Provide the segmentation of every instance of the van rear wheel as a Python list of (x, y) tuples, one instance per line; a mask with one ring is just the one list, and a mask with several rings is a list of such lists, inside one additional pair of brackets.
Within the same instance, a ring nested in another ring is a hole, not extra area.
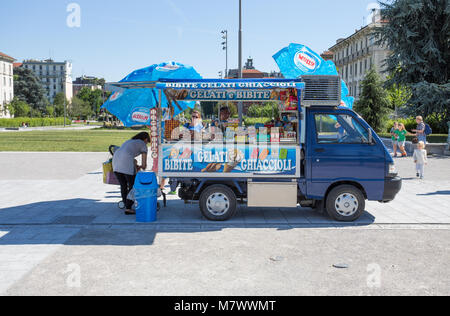
[(365, 199), (363, 193), (357, 188), (351, 185), (341, 185), (331, 190), (331, 191), (328, 195), (326, 201), (326, 208), (327, 212), (334, 220), (344, 222), (351, 222), (357, 220), (361, 216), (364, 211), (365, 207)]
[(208, 220), (215, 221), (225, 221), (233, 217), (236, 212), (237, 208), (237, 199), (235, 193), (228, 187), (224, 185), (212, 185), (203, 191), (200, 197), (200, 208), (202, 213)]

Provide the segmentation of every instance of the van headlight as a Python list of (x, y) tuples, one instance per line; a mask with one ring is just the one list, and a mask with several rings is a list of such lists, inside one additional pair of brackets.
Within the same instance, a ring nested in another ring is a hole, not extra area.
[(396, 177), (398, 174), (397, 170), (394, 163), (390, 164), (389, 163), (388, 176), (391, 177)]

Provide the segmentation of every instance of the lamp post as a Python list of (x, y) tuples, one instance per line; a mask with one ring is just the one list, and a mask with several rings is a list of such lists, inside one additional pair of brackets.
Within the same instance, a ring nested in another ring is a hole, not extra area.
[[(242, 72), (242, 0), (239, 0), (239, 46), (238, 59), (239, 57), (238, 64), (239, 69), (238, 72), (238, 78), (240, 79), (243, 77)], [(239, 101), (238, 105), (239, 125), (240, 126), (242, 126), (243, 112), (243, 103)]]
[(64, 66), (63, 77), (64, 83), (63, 81), (64, 98), (64, 128), (66, 128), (66, 96), (66, 86), (67, 82), (66, 75), (66, 71), (65, 67), (67, 66)]
[(226, 65), (224, 78), (227, 78), (228, 74), (228, 31), (226, 30), (224, 30), (220, 33), (222, 34), (222, 39), (225, 41), (223, 42), (222, 43), (222, 47), (224, 51), (225, 49), (226, 55)]

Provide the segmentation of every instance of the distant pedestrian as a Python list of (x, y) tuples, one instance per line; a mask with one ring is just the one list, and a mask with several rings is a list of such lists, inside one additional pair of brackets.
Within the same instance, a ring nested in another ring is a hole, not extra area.
[[(398, 129), (395, 132), (395, 133), (397, 137), (397, 143), (399, 150), (400, 148), (401, 156), (403, 157), (407, 157), (407, 154), (405, 150), (406, 136), (406, 135), (410, 134), (406, 129), (404, 124), (403, 123), (399, 123), (398, 125)], [(396, 156), (396, 154), (393, 155)]]
[(411, 130), (415, 133), (416, 133), (416, 138), (417, 136), (418, 140), (424, 142), (425, 145), (427, 142), (427, 136), (425, 132), (426, 126), (425, 124), (422, 116), (417, 116), (416, 119), (417, 126), (415, 130)]
[(398, 122), (394, 122), (394, 124), (390, 131), (391, 137), (392, 143), (393, 141), (393, 156), (396, 157), (397, 155), (398, 140), (398, 136), (396, 133), (396, 132), (398, 129)]
[(416, 176), (421, 178), (419, 179), (423, 179), (424, 175), (424, 167), (427, 163), (427, 152), (425, 149), (425, 144), (423, 141), (419, 141), (413, 155), (414, 162), (416, 165)]

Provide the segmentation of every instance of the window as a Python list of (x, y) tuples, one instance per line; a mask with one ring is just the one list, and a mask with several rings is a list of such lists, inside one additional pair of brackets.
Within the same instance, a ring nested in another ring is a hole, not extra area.
[(315, 117), (317, 139), (318, 143), (325, 144), (334, 144), (338, 143), (345, 144), (365, 144), (369, 143), (369, 133), (355, 118), (349, 115), (333, 115), (323, 113), (325, 114), (316, 114)]

